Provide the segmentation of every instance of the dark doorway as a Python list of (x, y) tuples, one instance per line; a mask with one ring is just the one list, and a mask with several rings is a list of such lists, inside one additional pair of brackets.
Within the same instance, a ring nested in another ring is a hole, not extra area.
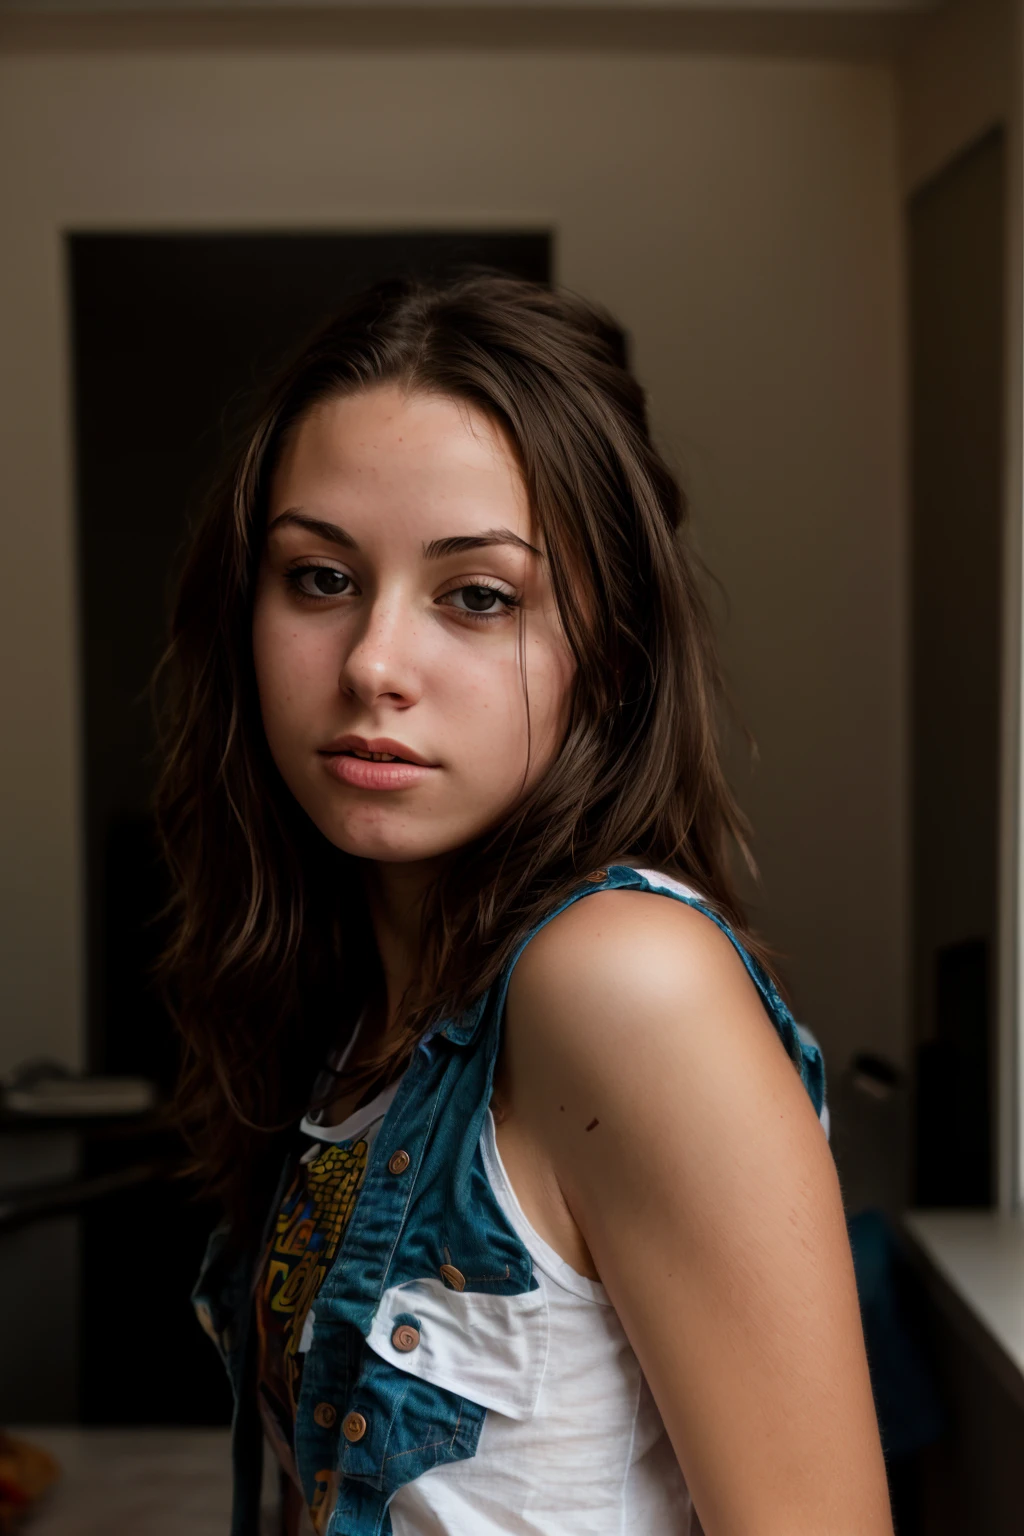
[[(165, 896), (149, 810), (155, 767), (147, 685), (161, 649), (171, 580), (188, 517), (198, 504), (224, 446), (279, 361), (349, 295), (387, 274), (440, 276), (468, 265), (486, 265), (545, 282), (551, 279), (552, 236), (539, 233), (277, 234), (71, 234), (68, 243), (73, 339), (84, 741), (89, 1061), (93, 1071), (145, 1074), (170, 1092), (177, 1056), (172, 1030), (148, 977), (161, 937), (151, 920)], [(82, 1415), (87, 1422), (220, 1422), (229, 1411), (219, 1367), (191, 1317), (187, 1299), (210, 1214), (190, 1205), (187, 1191), (150, 1185), (149, 1192), (91, 1211), (83, 1224)], [(112, 1263), (118, 1276), (114, 1333), (100, 1321), (109, 1315)], [(145, 1348), (145, 1370), (139, 1371), (128, 1339)]]
[(993, 1198), (995, 1153), (992, 1106), (997, 911), (1003, 512), (1005, 185), (1005, 135), (997, 129), (951, 165), (913, 199), (910, 210), (913, 513), (911, 546), (913, 991), (917, 1055), (915, 1204), (985, 1206)]

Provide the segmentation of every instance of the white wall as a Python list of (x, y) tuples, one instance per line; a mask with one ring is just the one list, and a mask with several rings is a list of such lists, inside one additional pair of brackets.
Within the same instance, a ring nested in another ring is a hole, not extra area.
[(799, 1012), (822, 1036), (833, 1073), (856, 1044), (903, 1057), (905, 940), (902, 373), (898, 179), (892, 78), (881, 65), (564, 53), (240, 54), (21, 55), (0, 61), (0, 201), (6, 234), (0, 256), (0, 529), (6, 564), (0, 631), (3, 722), (0, 1067), (43, 1047), (74, 1060), (81, 1046), (82, 960), (68, 363), (61, 235), (65, 229), (549, 225), (556, 229), (559, 279), (607, 303), (629, 326), (658, 427), (694, 493), (703, 544), (732, 604), (724, 643), (740, 709), (760, 742), (761, 766), (743, 793), (757, 826), (765, 881), (760, 923), (787, 959)]

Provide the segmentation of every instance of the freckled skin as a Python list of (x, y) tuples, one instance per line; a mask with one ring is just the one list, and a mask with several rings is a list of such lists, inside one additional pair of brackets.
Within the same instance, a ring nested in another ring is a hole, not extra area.
[[(449, 399), (383, 386), (315, 407), (287, 443), (273, 479), (267, 525), (288, 508), (343, 527), (360, 548), (343, 548), (292, 524), (271, 532), (258, 580), (253, 625), (254, 658), (267, 743), (286, 783), (320, 830), (340, 849), (371, 860), (426, 867), (491, 826), (546, 769), (562, 737), (573, 667), (557, 616), (544, 561), (520, 548), (500, 544), (438, 559), (424, 558), (425, 543), (504, 527), (537, 547), (527, 493), (510, 446), (499, 429), (481, 411)], [(322, 747), (345, 732), (396, 739), (436, 766), (425, 782), (403, 790), (373, 791), (342, 784), (325, 768)], [(351, 579), (344, 593), (324, 599), (299, 596), (285, 574), (308, 559)], [(521, 606), (479, 618), (457, 607), (452, 593), (477, 580), (518, 598)], [(524, 652), (533, 750), (527, 754), (527, 709), (520, 669), (520, 647)]]

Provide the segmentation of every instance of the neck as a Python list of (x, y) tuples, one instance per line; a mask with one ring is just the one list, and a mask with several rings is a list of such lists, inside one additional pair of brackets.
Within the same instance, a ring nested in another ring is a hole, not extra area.
[(411, 864), (378, 862), (368, 865), (364, 876), (370, 916), (379, 953), (385, 992), (386, 1017), (383, 1021), (385, 1033), (391, 1027), (403, 996), (416, 976), (420, 961), (423, 898), (439, 868), (434, 861)]

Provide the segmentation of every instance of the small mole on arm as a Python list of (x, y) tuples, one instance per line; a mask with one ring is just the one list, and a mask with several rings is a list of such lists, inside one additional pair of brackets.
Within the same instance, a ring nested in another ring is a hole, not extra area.
[(560, 1105), (560, 1111), (564, 1112), (565, 1108), (565, 1106), (564, 1105)]
[(599, 1120), (595, 1117), (585, 1128), (586, 1131), (589, 1132), (599, 1124)]

